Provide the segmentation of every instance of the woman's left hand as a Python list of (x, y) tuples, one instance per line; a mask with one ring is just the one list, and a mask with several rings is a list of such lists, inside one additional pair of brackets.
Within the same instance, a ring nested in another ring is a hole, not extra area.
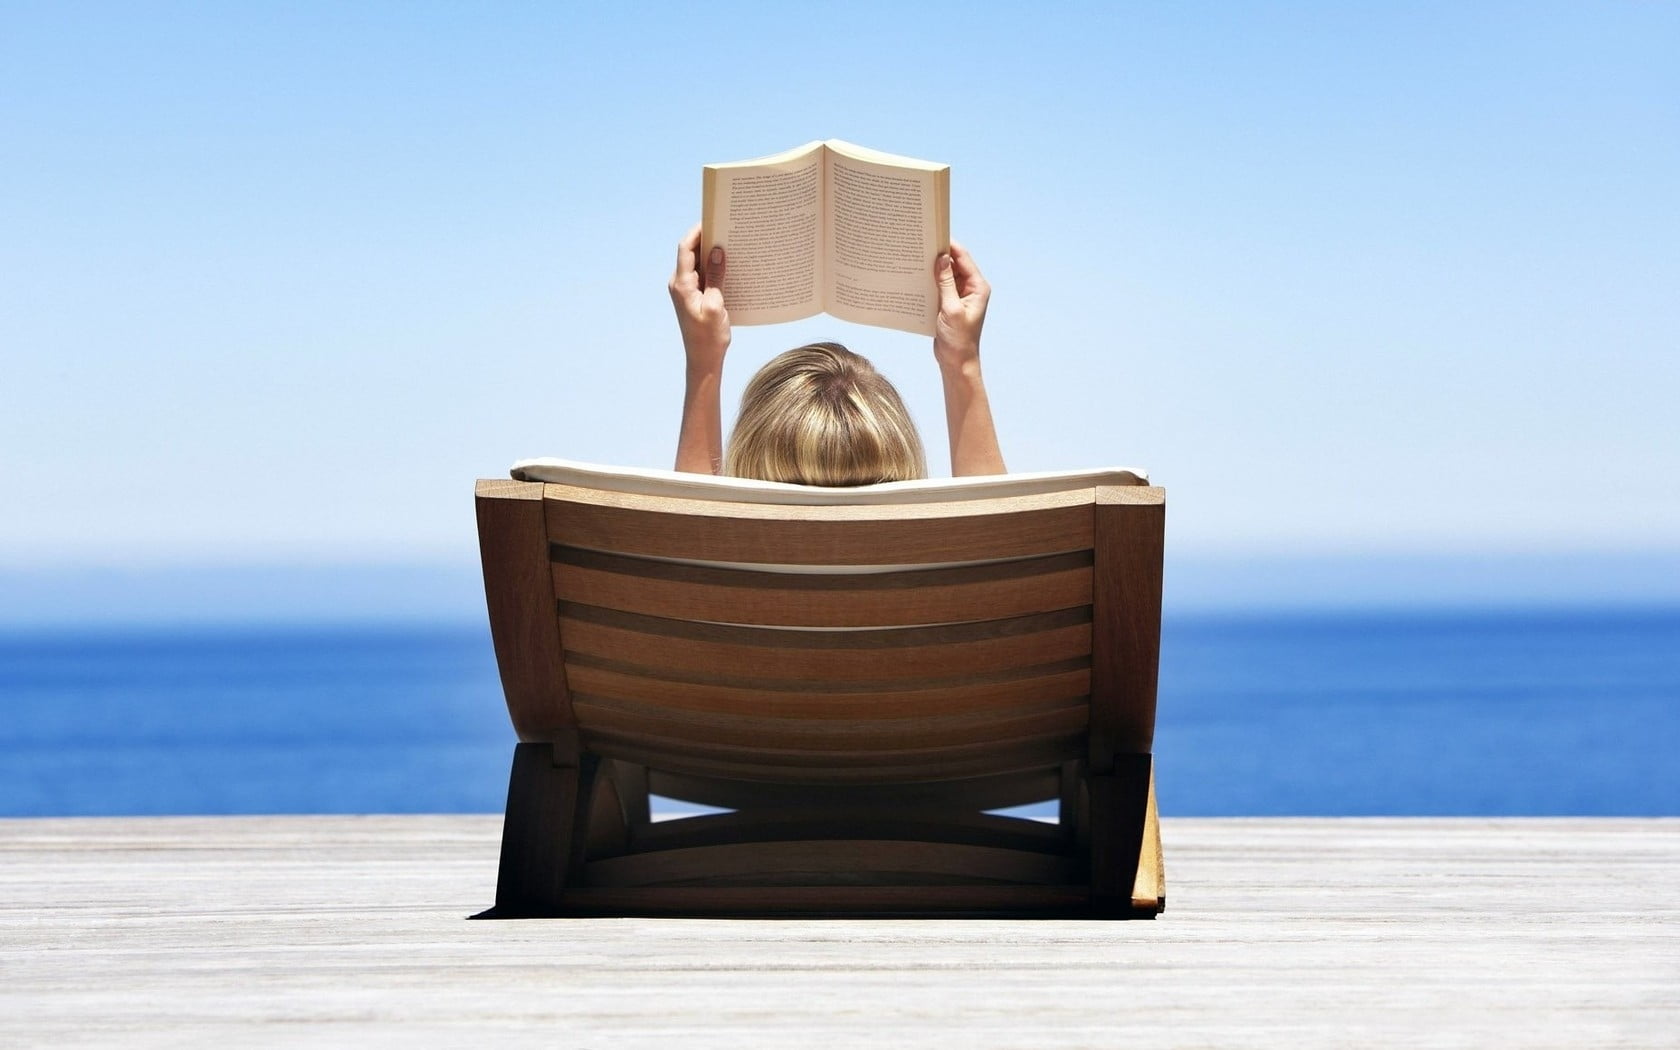
[(720, 372), (731, 340), (731, 329), (723, 294), (726, 265), (725, 250), (720, 246), (714, 247), (703, 271), (697, 264), (702, 228), (696, 224), (679, 244), (676, 267), (668, 286), (682, 336), (689, 372)]

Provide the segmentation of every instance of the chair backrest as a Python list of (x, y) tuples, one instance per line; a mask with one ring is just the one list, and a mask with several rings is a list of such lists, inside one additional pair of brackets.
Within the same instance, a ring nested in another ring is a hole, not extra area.
[(1160, 615), (1164, 490), (1137, 484), (1096, 484), (1086, 480), (1023, 495), (934, 492), (924, 501), (803, 507), (731, 500), (727, 488), (677, 496), (575, 484), (481, 480), (477, 495), (488, 604), (510, 715), (523, 741), (575, 739), (597, 754), (677, 774), (740, 780), (859, 785), (968, 778), (1050, 768), (1075, 759), (1100, 769), (1122, 753), (1147, 753), (1152, 743)]

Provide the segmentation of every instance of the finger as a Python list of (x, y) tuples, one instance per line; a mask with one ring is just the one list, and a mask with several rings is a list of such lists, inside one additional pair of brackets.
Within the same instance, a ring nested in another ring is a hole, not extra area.
[(716, 289), (721, 292), (725, 281), (727, 265), (725, 251), (722, 246), (714, 245), (709, 255), (704, 275), (704, 288), (709, 289)]
[(695, 270), (696, 258), (700, 242), (701, 226), (697, 223), (687, 233), (678, 244), (676, 266), (673, 280), (679, 279), (686, 274)]
[(979, 268), (971, 253), (958, 242), (952, 241), (951, 246), (951, 254), (954, 268), (962, 284), (966, 286), (974, 280), (982, 276)]
[(952, 255), (943, 253), (936, 260), (935, 268), (941, 308), (954, 308), (960, 299), (955, 278)]

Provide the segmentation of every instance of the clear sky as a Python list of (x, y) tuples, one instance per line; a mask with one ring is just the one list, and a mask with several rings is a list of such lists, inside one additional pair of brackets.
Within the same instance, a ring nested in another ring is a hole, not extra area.
[[(996, 287), (983, 355), (1006, 454), (1014, 470), (1141, 465), (1169, 489), (1169, 545), (1191, 559), (1646, 555), (1672, 568), (1680, 526), (1680, 5), (1649, 2), (1055, 5), (90, 4), (0, 4), (0, 569), (37, 572), (245, 562), (474, 564), (470, 483), (529, 455), (666, 467), (675, 446), (682, 358), (664, 287), (676, 239), (697, 216), (702, 163), (742, 159), (830, 136), (952, 164), (954, 229)], [(837, 338), (872, 357), (904, 390), (937, 462), (945, 455), (936, 375), (923, 340), (827, 320), (737, 330), (726, 402), (773, 353), (815, 337)]]

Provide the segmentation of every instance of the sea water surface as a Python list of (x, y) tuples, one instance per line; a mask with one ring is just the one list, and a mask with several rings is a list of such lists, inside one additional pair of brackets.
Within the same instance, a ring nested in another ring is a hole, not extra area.
[[(1161, 809), (1168, 815), (1677, 815), (1680, 806), (1680, 608), (1665, 610), (1206, 615), (1169, 617), (1164, 627), (1156, 756)], [(0, 635), (0, 816), (501, 811), (513, 744), (487, 633), (482, 627), (363, 626), (67, 630)]]

